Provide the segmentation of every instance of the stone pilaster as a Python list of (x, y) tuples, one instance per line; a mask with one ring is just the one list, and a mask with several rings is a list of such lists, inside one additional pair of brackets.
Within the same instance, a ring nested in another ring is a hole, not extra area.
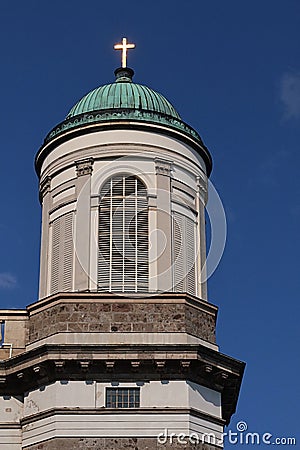
[(207, 299), (207, 283), (206, 278), (207, 274), (206, 261), (207, 256), (206, 251), (206, 240), (205, 207), (207, 200), (208, 191), (207, 190), (207, 183), (202, 177), (197, 177), (197, 195), (196, 199), (197, 205), (198, 219), (197, 234), (198, 232), (197, 241), (199, 246), (197, 254), (198, 258), (197, 271), (198, 281), (197, 285), (200, 287), (200, 291), (197, 295), (203, 299)]
[(43, 298), (47, 296), (47, 284), (49, 257), (48, 244), (49, 246), (49, 212), (51, 208), (52, 203), (50, 191), (51, 187), (51, 179), (48, 175), (45, 179), (41, 180), (40, 185), (40, 200), (42, 204), (42, 220), (41, 237), (40, 260), (40, 271), (39, 294), (39, 299)]
[(81, 291), (89, 289), (89, 270), (90, 248), (90, 229), (91, 207), (90, 201), (91, 193), (91, 178), (94, 162), (93, 158), (88, 158), (86, 159), (75, 161), (77, 175), (76, 186), (77, 206), (76, 211), (75, 244), (75, 266), (74, 289), (76, 291)]
[(173, 283), (172, 266), (170, 263), (172, 260), (172, 230), (171, 195), (171, 184), (172, 162), (160, 158), (156, 158), (155, 161), (157, 196), (157, 228), (159, 231), (157, 246), (158, 255), (157, 260), (158, 291), (164, 292), (172, 290)]

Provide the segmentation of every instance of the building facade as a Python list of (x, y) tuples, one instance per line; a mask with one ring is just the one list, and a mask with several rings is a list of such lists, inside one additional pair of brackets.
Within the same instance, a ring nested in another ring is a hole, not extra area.
[(0, 311), (2, 346), (0, 350), (0, 441), (2, 450), (106, 449), (222, 449), (222, 432), (235, 410), (245, 363), (220, 353), (215, 338), (217, 307), (208, 302), (205, 269), (205, 207), (207, 199), (207, 180), (211, 170), (211, 157), (197, 132), (184, 122), (166, 98), (146, 86), (133, 83), (133, 70), (123, 66), (115, 71), (116, 81), (89, 92), (70, 111), (67, 117), (48, 134), (36, 157), (36, 168), (39, 179), (42, 216), (39, 299), (25, 309)]

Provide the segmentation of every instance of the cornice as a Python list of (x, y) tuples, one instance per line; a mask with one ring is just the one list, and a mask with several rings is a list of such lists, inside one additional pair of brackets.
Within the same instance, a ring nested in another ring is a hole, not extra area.
[(79, 114), (73, 117), (69, 117), (52, 129), (45, 138), (45, 142), (49, 142), (53, 138), (67, 130), (74, 128), (81, 127), (87, 124), (118, 120), (118, 121), (123, 119), (128, 121), (145, 121), (151, 123), (157, 123), (160, 125), (165, 125), (177, 128), (181, 131), (191, 135), (202, 143), (201, 137), (199, 135), (194, 129), (180, 119), (163, 113), (149, 110), (144, 110), (128, 108), (114, 108), (110, 109), (100, 110)]
[(222, 393), (223, 417), (227, 424), (235, 410), (245, 365), (244, 363), (201, 345), (180, 344), (175, 346), (158, 344), (148, 345), (44, 345), (16, 356), (8, 360), (0, 361), (0, 395), (19, 395), (27, 391), (62, 379), (71, 380), (92, 380), (100, 382), (122, 381), (126, 382), (130, 381), (173, 380), (189, 380)]
[(79, 136), (100, 131), (111, 130), (136, 130), (152, 132), (156, 132), (179, 140), (185, 143), (194, 149), (203, 159), (205, 163), (208, 177), (212, 168), (212, 158), (207, 148), (200, 139), (180, 129), (173, 128), (165, 124), (149, 122), (145, 120), (139, 121), (124, 119), (122, 120), (118, 120), (96, 123), (90, 123), (65, 130), (58, 134), (48, 141), (45, 140), (44, 144), (40, 148), (35, 159), (35, 165), (36, 171), (39, 177), (43, 162), (55, 147), (69, 140)]

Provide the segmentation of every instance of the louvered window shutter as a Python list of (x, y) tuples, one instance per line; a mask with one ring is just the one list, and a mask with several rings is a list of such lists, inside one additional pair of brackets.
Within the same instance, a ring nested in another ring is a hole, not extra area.
[(59, 291), (59, 280), (60, 266), (59, 262), (60, 250), (60, 235), (61, 221), (60, 217), (53, 221), (52, 226), (52, 242), (51, 265), (51, 294)]
[(173, 218), (173, 234), (174, 256), (174, 290), (176, 291), (183, 292), (184, 290), (185, 266), (184, 261), (184, 241), (183, 237), (184, 221), (184, 216), (175, 212), (174, 211)]
[(73, 262), (74, 247), (73, 242), (73, 213), (70, 212), (54, 220), (52, 224), (52, 242), (51, 265), (51, 294), (56, 292), (72, 290)]
[(174, 272), (174, 291), (185, 292), (195, 295), (196, 294), (195, 261), (196, 257), (195, 246), (195, 222), (190, 218), (177, 212), (173, 212), (173, 234), (174, 256), (174, 262), (173, 266)]
[(148, 240), (148, 211), (147, 192), (143, 183), (134, 176), (117, 176), (110, 179), (102, 188), (99, 209), (99, 245), (98, 268), (98, 289), (106, 291), (133, 292), (148, 291)]
[(62, 228), (63, 234), (63, 242), (62, 263), (63, 269), (62, 273), (63, 277), (62, 282), (62, 290), (67, 291), (72, 289), (73, 261), (73, 250), (74, 246), (73, 241), (73, 213), (69, 213), (63, 216), (63, 224)]

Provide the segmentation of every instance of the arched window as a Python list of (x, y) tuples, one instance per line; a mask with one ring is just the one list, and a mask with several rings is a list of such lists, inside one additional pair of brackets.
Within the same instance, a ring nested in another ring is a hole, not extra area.
[(143, 292), (148, 291), (148, 249), (149, 245), (148, 220), (148, 204), (146, 186), (135, 176), (118, 175), (111, 178), (106, 182), (100, 193), (99, 216), (99, 243), (98, 266), (98, 290), (114, 292)]

